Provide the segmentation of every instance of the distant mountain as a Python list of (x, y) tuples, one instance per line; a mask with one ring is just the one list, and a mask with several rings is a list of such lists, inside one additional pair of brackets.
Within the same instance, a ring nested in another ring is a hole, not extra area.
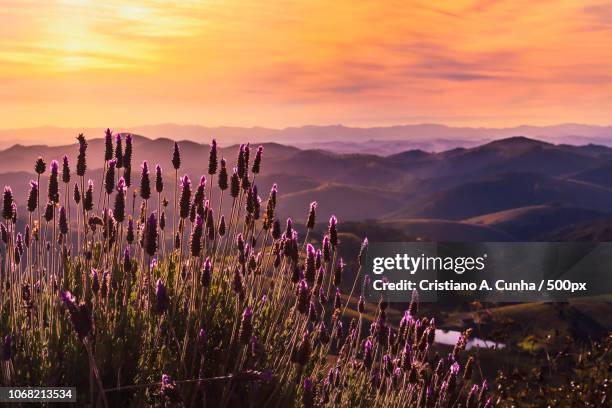
[[(456, 127), (434, 124), (422, 124), (364, 128), (339, 125), (290, 127), (282, 129), (275, 129), (260, 127), (211, 127), (196, 125), (159, 124), (133, 127), (110, 126), (116, 131), (145, 135), (150, 138), (169, 138), (194, 141), (201, 143), (209, 143), (212, 138), (216, 138), (224, 145), (246, 142), (259, 143), (272, 141), (308, 149), (319, 148), (344, 153), (363, 153), (368, 152), (381, 155), (393, 154), (403, 150), (418, 149), (429, 151), (443, 151), (458, 147), (472, 147), (481, 143), (520, 135), (556, 143), (579, 144), (583, 145), (592, 143), (612, 146), (612, 126), (603, 126), (572, 124), (564, 124), (549, 126), (521, 126), (505, 128), (486, 128)], [(104, 128), (68, 128), (47, 126), (35, 128), (0, 130), (0, 146), (9, 146), (17, 143), (31, 145), (44, 140), (55, 145), (69, 143), (82, 131), (89, 139), (102, 137)]]
[(426, 153), (418, 151), (400, 153), (388, 157), (390, 163), (408, 170), (412, 169), (418, 174), (442, 176), (449, 176), (461, 174), (468, 175), (473, 173), (490, 174), (496, 174), (506, 172), (531, 172), (544, 175), (559, 176), (586, 169), (594, 168), (608, 161), (607, 156), (612, 150), (603, 146), (601, 151), (589, 151), (572, 146), (562, 146), (523, 137), (513, 137), (487, 143), (473, 148), (458, 148), (438, 153)]

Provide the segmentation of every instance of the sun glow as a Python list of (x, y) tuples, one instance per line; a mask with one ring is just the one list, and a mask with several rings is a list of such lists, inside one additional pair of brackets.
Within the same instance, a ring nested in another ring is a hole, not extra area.
[[(105, 2), (82, 0), (9, 2), (0, 0), (4, 24), (0, 28), (0, 78), (6, 86), (0, 89), (0, 119), (3, 127), (19, 127), (43, 124), (72, 125), (102, 125), (110, 121), (127, 125), (166, 121), (189, 123), (284, 126), (308, 123), (341, 123), (361, 125), (425, 122), (442, 122), (451, 124), (504, 125), (523, 123), (580, 122), (603, 123), (609, 120), (612, 87), (611, 62), (606, 52), (612, 47), (612, 8), (596, 0), (551, 2), (470, 0), (444, 2), (339, 0), (334, 2), (279, 0), (254, 4), (237, 0), (177, 1), (146, 0)], [(66, 111), (74, 113), (68, 123)]]

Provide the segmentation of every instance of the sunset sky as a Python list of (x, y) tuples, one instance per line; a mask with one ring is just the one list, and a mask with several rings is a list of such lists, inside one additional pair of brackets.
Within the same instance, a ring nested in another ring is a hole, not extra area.
[(0, 0), (0, 129), (46, 125), (69, 126), (131, 126), (169, 122), (185, 124), (286, 127), (295, 125), (339, 123), (362, 126), (431, 122), (455, 125), (500, 126), (573, 122), (599, 124), (612, 124), (612, 3), (599, 0), (503, 0), (452, 1), (270, 0), (258, 2), (245, 0), (165, 1), (100, 1)]

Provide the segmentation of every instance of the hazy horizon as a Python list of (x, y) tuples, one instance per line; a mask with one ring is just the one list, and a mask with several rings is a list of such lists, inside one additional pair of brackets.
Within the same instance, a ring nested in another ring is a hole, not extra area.
[[(612, 126), (605, 126), (567, 123), (548, 126), (525, 125), (510, 127), (459, 127), (433, 123), (407, 124), (390, 126), (360, 127), (341, 125), (306, 125), (297, 127), (275, 128), (258, 126), (250, 127), (187, 125), (168, 123), (153, 125), (146, 125), (130, 127), (109, 127), (114, 133), (130, 133), (153, 139), (165, 138), (176, 140), (188, 140), (200, 143), (208, 143), (214, 138), (223, 146), (246, 142), (257, 143), (277, 143), (304, 148), (321, 148), (340, 153), (365, 153), (369, 152), (385, 155), (404, 150), (421, 150), (433, 152), (448, 150), (459, 147), (471, 147), (495, 140), (521, 136), (557, 144), (568, 144), (579, 145), (596, 144), (612, 146)], [(18, 129), (0, 129), (0, 150), (15, 145), (41, 145), (55, 146), (74, 144), (76, 134), (84, 133), (88, 139), (101, 139), (107, 126), (93, 127), (70, 127), (43, 126)]]
[(431, 121), (411, 122), (383, 123), (375, 123), (368, 125), (361, 125), (342, 122), (309, 123), (307, 122), (284, 126), (278, 126), (263, 124), (247, 124), (243, 125), (223, 124), (217, 124), (190, 122), (161, 121), (153, 123), (124, 124), (117, 126), (108, 126), (108, 124), (64, 125), (48, 124), (14, 127), (5, 127), (0, 125), (0, 131), (21, 130), (38, 129), (42, 128), (89, 129), (110, 128), (123, 129), (165, 126), (192, 127), (201, 127), (210, 129), (217, 128), (265, 129), (276, 130), (282, 130), (295, 128), (314, 127), (339, 127), (361, 129), (367, 129), (421, 126), (437, 126), (458, 129), (491, 129), (496, 130), (521, 128), (526, 127), (543, 128), (565, 126), (580, 126), (601, 127), (603, 128), (612, 127), (612, 122), (599, 123), (581, 122), (553, 121), (541, 124), (525, 122), (519, 122), (502, 126), (486, 125), (477, 123), (461, 125), (456, 125), (449, 123)]

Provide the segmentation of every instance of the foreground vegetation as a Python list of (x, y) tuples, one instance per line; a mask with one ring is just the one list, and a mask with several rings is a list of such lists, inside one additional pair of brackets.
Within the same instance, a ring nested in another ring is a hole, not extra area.
[[(339, 256), (338, 223), (332, 216), (323, 237), (311, 236), (316, 222), (316, 203), (310, 203), (303, 239), (289, 218), (283, 222), (276, 215), (277, 185), (273, 186), (264, 202), (259, 196), (256, 181), (263, 165), (263, 148), (258, 148), (251, 157), (250, 145), (240, 146), (234, 168), (229, 168), (225, 158), (218, 159), (216, 141), (211, 146), (207, 172), (194, 187), (188, 175), (179, 176), (181, 157), (178, 143), (168, 155), (173, 169), (165, 174), (158, 164), (152, 172), (146, 160), (140, 167), (138, 185), (132, 185), (132, 147), (130, 135), (114, 135), (108, 130), (101, 188), (87, 178), (87, 140), (79, 134), (79, 153), (73, 170), (68, 156), (47, 165), (42, 157), (34, 163), (37, 176), (25, 201), (27, 214), (18, 214), (17, 199), (5, 186), (2, 211), (2, 261), (0, 309), (3, 385), (77, 386), (79, 402), (99, 406), (354, 406), (489, 407), (507, 398), (490, 394), (488, 382), (473, 382), (475, 361), (463, 352), (471, 331), (467, 330), (449, 354), (441, 356), (434, 350), (435, 320), (417, 317), (413, 303), (395, 329), (387, 319), (387, 302), (380, 300), (373, 324), (365, 325), (362, 273), (358, 270), (348, 298), (358, 297), (358, 318), (348, 320), (340, 289), (346, 264)], [(359, 269), (368, 248), (365, 238), (356, 261)], [(174, 178), (175, 191), (165, 191), (164, 179)], [(222, 214), (224, 199), (231, 202), (230, 214)], [(40, 187), (41, 177), (47, 178), (46, 200)]]

